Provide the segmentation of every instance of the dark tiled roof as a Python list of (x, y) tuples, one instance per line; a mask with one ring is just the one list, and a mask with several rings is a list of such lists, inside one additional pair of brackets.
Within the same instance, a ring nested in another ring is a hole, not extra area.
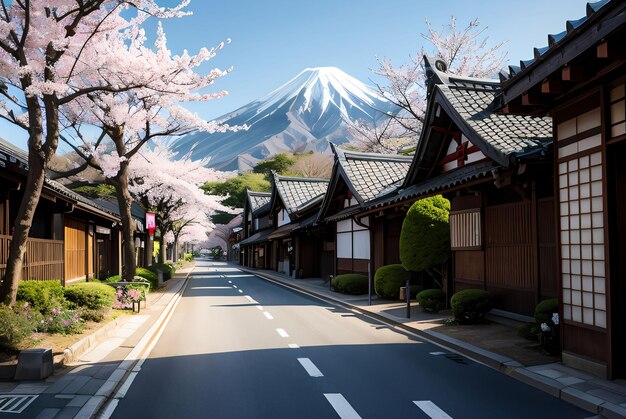
[(370, 209), (389, 205), (397, 202), (435, 193), (454, 186), (460, 185), (469, 181), (485, 177), (489, 175), (500, 167), (495, 162), (488, 161), (467, 165), (462, 167), (445, 173), (404, 189), (392, 193), (372, 201), (366, 205), (364, 209)]
[(527, 68), (531, 67), (545, 56), (549, 54), (571, 38), (573, 33), (591, 19), (598, 11), (611, 2), (616, 3), (622, 2), (623, 0), (602, 0), (594, 2), (588, 2), (586, 6), (586, 15), (576, 20), (567, 20), (565, 24), (565, 30), (556, 34), (549, 34), (547, 37), (548, 45), (541, 47), (535, 47), (533, 50), (533, 58), (526, 60), (521, 60), (519, 66), (512, 65), (506, 70), (500, 71), (500, 79), (504, 81), (509, 79), (521, 77), (520, 74), (525, 73)]
[(253, 212), (264, 206), (266, 204), (270, 202), (271, 196), (271, 192), (259, 192), (247, 190), (248, 199), (251, 207), (251, 211)]
[(474, 132), (499, 155), (495, 160), (502, 164), (506, 164), (509, 156), (515, 153), (519, 153), (552, 141), (552, 120), (548, 117), (533, 117), (503, 114), (493, 112), (490, 107), (500, 87), (495, 80), (487, 81), (449, 76), (447, 82), (436, 86), (446, 98), (453, 109), (450, 113), (455, 112), (467, 125)]
[[(108, 209), (85, 197), (69, 189), (60, 183), (46, 177), (44, 185), (58, 194), (76, 202), (88, 210), (91, 208), (117, 217), (118, 215)], [(28, 153), (20, 148), (1, 138), (0, 139), (0, 167), (6, 167), (5, 158), (8, 158), (10, 163), (18, 164), (20, 169), (28, 172)]]
[(410, 156), (389, 155), (373, 153), (367, 153), (347, 151), (332, 145), (333, 150), (349, 185), (357, 199), (361, 204), (377, 197), (382, 193), (387, 191), (391, 185), (398, 184), (403, 181), (409, 169), (412, 159)]
[(240, 245), (250, 245), (270, 240), (268, 238), (268, 237), (274, 230), (270, 229), (266, 229), (261, 231), (257, 232), (251, 236), (239, 242)]
[(288, 177), (279, 175), (274, 172), (274, 184), (279, 195), (288, 213), (290, 214), (297, 212), (310, 206), (317, 202), (321, 202), (328, 187), (329, 179), (302, 178)]

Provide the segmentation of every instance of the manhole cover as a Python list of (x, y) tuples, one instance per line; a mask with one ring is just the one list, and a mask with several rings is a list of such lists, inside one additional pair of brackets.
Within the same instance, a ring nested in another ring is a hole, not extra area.
[(14, 413), (18, 414), (23, 412), (39, 395), (21, 395), (11, 394), (9, 395), (0, 395), (0, 412), (5, 413)]

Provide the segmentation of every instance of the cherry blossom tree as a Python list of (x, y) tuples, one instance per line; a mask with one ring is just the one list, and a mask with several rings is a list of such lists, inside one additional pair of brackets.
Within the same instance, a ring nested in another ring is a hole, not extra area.
[(209, 220), (216, 210), (232, 213), (232, 209), (220, 204), (225, 197), (206, 195), (200, 187), (207, 181), (220, 181), (236, 175), (231, 172), (221, 172), (205, 167), (206, 161), (201, 160), (193, 161), (188, 157), (176, 161), (172, 152), (157, 148), (149, 151), (143, 151), (129, 163), (129, 192), (148, 209), (156, 214), (157, 228), (160, 234), (160, 244), (159, 263), (165, 263), (165, 246), (168, 236), (177, 250), (179, 240), (194, 241), (202, 241), (207, 239), (207, 234), (214, 226)]
[[(120, 87), (117, 91), (97, 91), (81, 97), (62, 109), (65, 125), (60, 137), (85, 161), (74, 169), (58, 175), (67, 176), (76, 174), (89, 167), (99, 170), (109, 184), (115, 187), (121, 215), (125, 262), (122, 274), (124, 279), (131, 280), (135, 272), (133, 235), (134, 228), (131, 213), (132, 196), (129, 190), (129, 169), (131, 160), (148, 142), (162, 137), (186, 133), (192, 130), (211, 132), (242, 129), (246, 127), (230, 127), (224, 124), (205, 121), (181, 106), (182, 101), (205, 101), (222, 97), (227, 93), (223, 91), (208, 93), (204, 90), (213, 85), (215, 80), (226, 75), (230, 70), (213, 69), (206, 74), (199, 74), (198, 67), (212, 58), (225, 46), (224, 42), (211, 49), (202, 48), (195, 56), (185, 52), (181, 55), (173, 55), (168, 48), (164, 29), (159, 25), (154, 49), (146, 44), (146, 37), (142, 28), (133, 23), (127, 30), (117, 32), (100, 44), (100, 52), (92, 58), (99, 61), (97, 65), (80, 63), (78, 70), (87, 75), (92, 71), (97, 71), (97, 75)], [(121, 62), (128, 70), (120, 74), (108, 70), (112, 64)], [(99, 134), (93, 136), (94, 127)]]
[[(44, 0), (0, 0), (0, 117), (27, 131), (28, 135), (29, 170), (22, 201), (16, 217), (6, 270), (0, 289), (0, 301), (10, 305), (15, 303), (18, 283), (21, 275), (28, 236), (44, 182), (47, 164), (56, 152), (59, 143), (60, 119), (60, 107), (71, 104), (79, 98), (102, 91), (117, 92), (129, 87), (98, 77), (96, 69), (83, 73), (76, 71), (78, 67), (96, 66), (100, 61), (94, 60), (100, 53), (99, 46), (109, 35), (113, 35), (131, 25), (136, 27), (149, 16), (157, 16), (163, 18), (182, 16), (188, 0), (173, 8), (161, 8), (152, 0), (56, 0), (52, 3)], [(127, 63), (118, 62), (109, 69), (111, 74), (126, 71), (122, 66)], [(130, 17), (123, 20), (120, 14), (122, 10)]]
[(481, 78), (496, 74), (505, 62), (506, 55), (502, 50), (503, 43), (489, 44), (489, 40), (485, 33), (487, 27), (481, 27), (478, 18), (471, 21), (464, 27), (459, 27), (456, 18), (452, 17), (450, 23), (439, 29), (434, 28), (427, 18), (427, 33), (420, 35), (427, 44), (420, 48), (419, 54), (400, 66), (394, 66), (388, 58), (378, 59), (379, 67), (372, 72), (384, 79), (384, 83), (376, 84), (377, 91), (400, 109), (399, 113), (387, 115), (387, 119), (375, 127), (360, 121), (349, 123), (349, 130), (353, 138), (353, 144), (358, 150), (388, 153), (397, 152), (400, 147), (409, 143), (416, 143), (421, 131), (426, 102), (425, 76), (422, 57), (426, 55), (437, 56), (447, 64), (447, 72), (461, 76), (469, 76)]

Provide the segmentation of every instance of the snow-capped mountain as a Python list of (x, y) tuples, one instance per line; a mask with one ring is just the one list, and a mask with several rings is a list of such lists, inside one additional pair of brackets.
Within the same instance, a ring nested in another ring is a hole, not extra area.
[(193, 160), (211, 157), (208, 166), (223, 170), (247, 170), (255, 166), (257, 162), (281, 152), (327, 151), (329, 141), (340, 144), (349, 141), (345, 120), (363, 120), (374, 123), (382, 117), (381, 112), (395, 112), (396, 108), (372, 88), (334, 67), (307, 68), (291, 80), (261, 99), (252, 102), (217, 119), (229, 125), (246, 125), (250, 128), (244, 131), (208, 134), (201, 132), (192, 133), (173, 141), (169, 146), (181, 156), (190, 152)]

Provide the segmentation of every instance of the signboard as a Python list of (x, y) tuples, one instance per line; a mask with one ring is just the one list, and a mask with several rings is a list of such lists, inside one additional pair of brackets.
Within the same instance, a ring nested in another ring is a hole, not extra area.
[(96, 233), (106, 235), (110, 235), (111, 231), (109, 228), (98, 226), (96, 226)]
[(156, 217), (154, 213), (146, 213), (146, 226), (150, 235), (153, 235), (156, 229)]

